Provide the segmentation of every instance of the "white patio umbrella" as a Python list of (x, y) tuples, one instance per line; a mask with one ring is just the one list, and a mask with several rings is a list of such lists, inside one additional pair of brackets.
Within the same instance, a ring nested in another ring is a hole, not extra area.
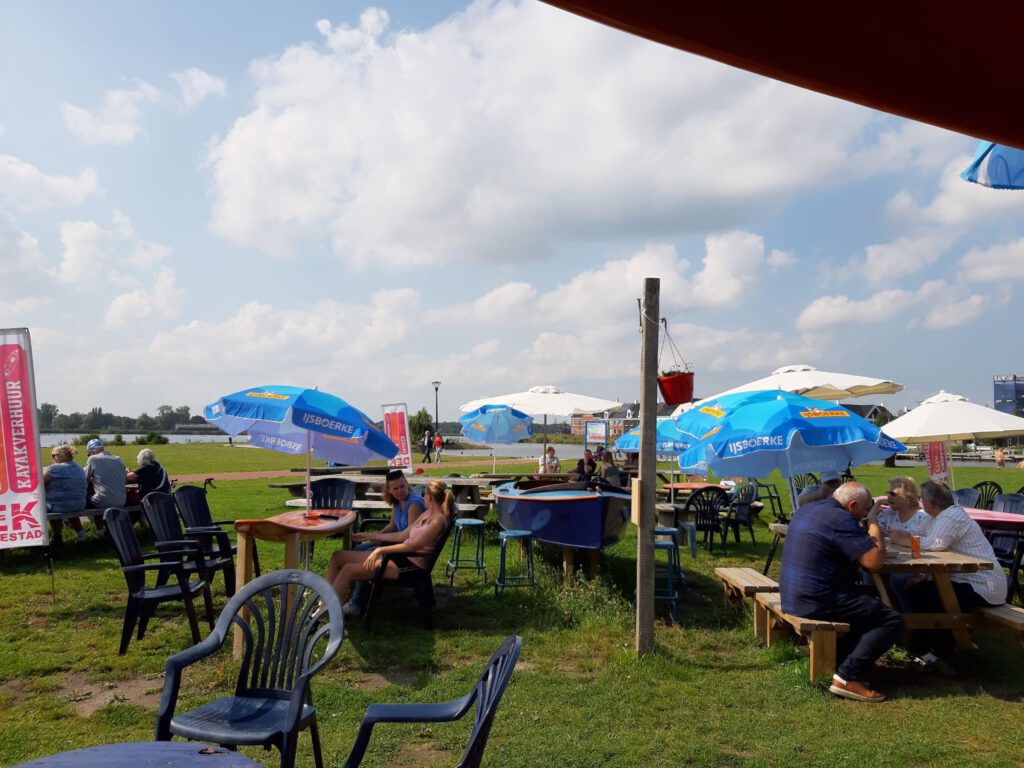
[(619, 402), (564, 391), (556, 386), (545, 385), (532, 387), (525, 391), (504, 395), (490, 396), (471, 401), (460, 406), (460, 411), (466, 413), (488, 404), (507, 405), (533, 416), (543, 416), (545, 428), (544, 450), (546, 453), (547, 417), (552, 416), (567, 418), (578, 415), (592, 414), (613, 409), (621, 406)]
[[(961, 395), (941, 392), (921, 402), (919, 406), (885, 425), (885, 433), (905, 443), (915, 444), (950, 441), (1001, 438), (1024, 434), (1024, 419), (971, 402)], [(952, 476), (952, 466), (950, 462), (951, 480)]]
[[(802, 395), (809, 398), (835, 401), (878, 394), (892, 394), (902, 390), (904, 385), (888, 380), (835, 372), (821, 371), (811, 366), (799, 364), (785, 366), (775, 370), (768, 376), (716, 394), (704, 400), (709, 400), (738, 392), (778, 389)], [(683, 404), (672, 414), (677, 417), (690, 408), (694, 404)]]

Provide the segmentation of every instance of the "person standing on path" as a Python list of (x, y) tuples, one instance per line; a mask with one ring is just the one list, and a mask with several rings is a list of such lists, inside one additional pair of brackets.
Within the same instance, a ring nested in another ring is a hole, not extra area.
[(1000, 447), (995, 449), (994, 455), (996, 467), (1000, 469), (1005, 468), (1005, 454), (1004, 449)]
[(422, 463), (432, 463), (431, 455), (433, 447), (433, 442), (430, 430), (426, 430), (423, 437), (420, 442), (423, 452)]
[(433, 440), (434, 454), (434, 459), (435, 463), (440, 463), (443, 449), (443, 439), (439, 431), (435, 435)]

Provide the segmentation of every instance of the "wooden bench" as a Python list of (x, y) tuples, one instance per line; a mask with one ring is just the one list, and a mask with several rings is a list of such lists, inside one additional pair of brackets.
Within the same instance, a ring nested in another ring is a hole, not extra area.
[(836, 672), (837, 636), (850, 630), (849, 624), (837, 622), (810, 619), (785, 613), (781, 606), (781, 596), (777, 593), (760, 592), (755, 595), (754, 617), (755, 636), (766, 643), (769, 647), (780, 638), (779, 628), (786, 623), (801, 637), (807, 639), (810, 653), (810, 679), (813, 681), (823, 677), (830, 677)]
[(1024, 609), (1008, 604), (1004, 604), (996, 607), (986, 607), (978, 608), (976, 612), (980, 614), (987, 620), (991, 622), (1014, 630), (1022, 635), (1022, 639), (1024, 639)]
[(772, 579), (751, 568), (741, 567), (716, 567), (715, 574), (722, 582), (723, 586), (725, 603), (741, 601), (745, 597), (752, 597), (760, 593), (777, 593), (780, 585)]
[[(66, 521), (72, 519), (85, 517), (91, 521), (93, 516), (98, 516), (102, 518), (105, 509), (93, 508), (86, 508), (84, 509), (68, 512), (47, 512), (47, 518), (49, 522), (58, 521)], [(142, 513), (142, 505), (129, 505), (120, 507), (131, 513)]]

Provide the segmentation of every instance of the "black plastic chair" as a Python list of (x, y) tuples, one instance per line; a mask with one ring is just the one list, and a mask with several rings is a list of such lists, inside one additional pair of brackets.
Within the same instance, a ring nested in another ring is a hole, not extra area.
[[(215, 743), (233, 749), (242, 744), (279, 748), (281, 768), (294, 767), (299, 732), (309, 727), (316, 767), (323, 766), (315, 709), (309, 681), (339, 650), (343, 637), (343, 611), (336, 592), (325, 579), (308, 571), (283, 570), (266, 574), (245, 585), (226, 605), (210, 635), (202, 642), (167, 659), (164, 686), (157, 717), (156, 740), (167, 741), (176, 736)], [(175, 714), (183, 669), (214, 654), (230, 641), (232, 625), (241, 629), (244, 640), (242, 660), (233, 694), (217, 699), (185, 713)]]
[(755, 482), (757, 492), (756, 496), (758, 501), (765, 503), (770, 507), (773, 518), (775, 522), (784, 523), (788, 523), (789, 519), (785, 514), (781, 498), (774, 484), (765, 482), (751, 478), (751, 482)]
[(1024, 495), (1024, 486), (1021, 486), (1015, 493)]
[(380, 723), (415, 723), (448, 722), (461, 719), (476, 702), (476, 711), (468, 745), (456, 768), (476, 768), (480, 766), (496, 711), (521, 653), (522, 638), (512, 634), (490, 659), (472, 691), (461, 698), (441, 703), (415, 704), (372, 704), (366, 709), (356, 740), (343, 768), (355, 768), (360, 765), (368, 746), (374, 726)]
[[(217, 571), (223, 572), (226, 592), (229, 596), (234, 594), (235, 586), (235, 574), (234, 561), (230, 551), (230, 543), (226, 534), (218, 528), (205, 529), (201, 532), (211, 539), (216, 534), (222, 538), (217, 547), (203, 545), (199, 532), (186, 531), (182, 528), (174, 498), (170, 494), (161, 492), (152, 492), (143, 497), (142, 504), (147, 522), (153, 532), (156, 547), (160, 550), (188, 547), (198, 548), (202, 552), (203, 558), (184, 563), (186, 573), (195, 573), (208, 582)], [(219, 551), (228, 551), (226, 556), (219, 555)]]
[[(200, 639), (193, 598), (202, 593), (208, 624), (213, 628), (212, 603), (208, 582), (203, 579), (191, 579), (185, 568), (185, 563), (194, 560), (201, 561), (202, 555), (195, 546), (144, 555), (135, 534), (128, 510), (111, 507), (104, 512), (103, 519), (121, 565), (128, 588), (128, 595), (119, 649), (120, 656), (126, 653), (133, 631), (138, 626), (137, 640), (143, 639), (149, 621), (159, 604), (179, 600), (183, 602), (191, 631), (193, 642), (198, 643)], [(157, 586), (148, 588), (146, 574), (149, 570), (157, 573)], [(161, 561), (152, 563), (144, 561), (157, 558)], [(176, 583), (167, 583), (173, 577)]]
[(421, 615), (423, 626), (427, 629), (433, 629), (433, 609), (436, 603), (432, 579), (432, 571), (445, 546), (454, 524), (454, 511), (428, 559), (426, 569), (411, 569), (400, 573), (396, 579), (388, 578), (385, 573), (386, 566), (391, 560), (391, 555), (385, 554), (371, 584), (372, 586), (364, 615), (363, 623), (364, 629), (370, 630), (374, 609), (385, 587), (392, 586), (413, 589)]
[(741, 525), (746, 526), (751, 536), (752, 543), (756, 544), (755, 534), (752, 519), (754, 512), (751, 505), (756, 501), (757, 491), (755, 484), (748, 482), (738, 487), (734, 492), (729, 502), (726, 514), (726, 522), (732, 529), (736, 543), (740, 542), (739, 530)]
[(956, 505), (969, 508), (977, 508), (979, 504), (980, 492), (974, 488), (962, 488), (951, 491), (953, 500)]
[(336, 509), (350, 510), (355, 496), (356, 487), (353, 482), (342, 478), (325, 478), (311, 483), (311, 509), (317, 510)]
[[(197, 534), (206, 551), (213, 552), (215, 546), (217, 556), (226, 556), (227, 552), (220, 548), (221, 539), (215, 532), (225, 526), (233, 527), (235, 520), (213, 520), (206, 491), (206, 483), (213, 484), (207, 480), (202, 488), (196, 486), (186, 485), (177, 487), (172, 495), (187, 529)], [(261, 573), (255, 539), (252, 539), (251, 548), (254, 574), (258, 577)], [(229, 552), (233, 555), (237, 554), (237, 546), (231, 544)], [(234, 586), (229, 594), (233, 594)]]
[(1002, 494), (1002, 489), (1000, 485), (992, 481), (983, 481), (973, 486), (974, 489), (979, 491), (980, 497), (978, 501), (977, 508), (982, 509), (991, 510), (993, 501), (998, 495)]
[(803, 474), (798, 474), (791, 477), (796, 488), (797, 496), (807, 487), (813, 485), (819, 485), (819, 478), (813, 473), (807, 473)]
[(715, 533), (720, 534), (722, 551), (726, 555), (726, 544), (729, 522), (721, 515), (729, 507), (729, 499), (724, 490), (716, 487), (708, 487), (693, 492), (682, 507), (676, 505), (674, 524), (677, 530), (680, 526), (682, 516), (689, 516), (698, 533), (703, 532), (705, 545), (713, 552)]

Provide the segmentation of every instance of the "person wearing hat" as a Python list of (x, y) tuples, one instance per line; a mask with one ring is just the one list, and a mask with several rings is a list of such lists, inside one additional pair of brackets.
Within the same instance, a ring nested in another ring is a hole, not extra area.
[(126, 468), (122, 459), (116, 455), (106, 452), (103, 440), (94, 437), (87, 444), (88, 458), (85, 467), (88, 489), (88, 507), (101, 510), (100, 514), (94, 515), (93, 520), (98, 530), (102, 531), (102, 510), (112, 507), (124, 507), (126, 500)]
[(842, 483), (841, 475), (837, 472), (822, 472), (820, 476), (820, 485), (814, 486), (809, 486), (802, 491), (797, 500), (797, 506), (801, 507), (806, 504), (819, 501), (830, 498)]

